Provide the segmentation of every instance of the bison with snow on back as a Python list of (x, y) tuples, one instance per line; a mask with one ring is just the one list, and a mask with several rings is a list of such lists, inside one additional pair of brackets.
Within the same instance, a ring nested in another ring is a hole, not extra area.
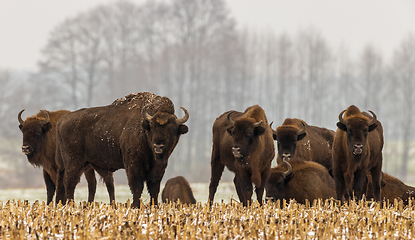
[(283, 124), (273, 131), (274, 140), (277, 140), (277, 147), (278, 151), (277, 160), (277, 164), (282, 164), (283, 160), (290, 161), (291, 158), (296, 158), (303, 159), (307, 161), (313, 161), (319, 163), (325, 167), (331, 172), (332, 164), (332, 146), (335, 132), (331, 130), (324, 128), (309, 125), (302, 120), (298, 119), (286, 118)]
[[(415, 198), (415, 188), (411, 186), (407, 185), (397, 178), (390, 175), (386, 173), (383, 173), (381, 183), (381, 200), (385, 201), (389, 201), (389, 203), (394, 203), (394, 199), (403, 200), (404, 205), (408, 205), (409, 201), (409, 198)], [(368, 187), (367, 198), (370, 199), (374, 197), (371, 175), (368, 175)]]
[(192, 190), (188, 182), (184, 177), (180, 176), (169, 179), (166, 183), (165, 186), (162, 192), (162, 200), (166, 202), (167, 203), (172, 202), (176, 202), (180, 201), (180, 203), (185, 204), (195, 204), (196, 202), (195, 198), (194, 198)]
[[(55, 192), (57, 180), (57, 165), (55, 162), (56, 140), (56, 126), (59, 119), (70, 112), (66, 110), (52, 111), (42, 110), (34, 116), (28, 117), (24, 120), (21, 118), (24, 109), (18, 113), (19, 128), (23, 134), (23, 140), (22, 151), (26, 156), (29, 162), (36, 167), (41, 167), (43, 170), (43, 177), (46, 185), (47, 193), (47, 205), (52, 201)], [(94, 170), (89, 164), (83, 171), (87, 181), (89, 192), (88, 201), (93, 202), (96, 190), (96, 180)], [(104, 181), (106, 183), (111, 202), (115, 200), (113, 178), (112, 174), (108, 174)]]
[(262, 204), (262, 199), (265, 185), (269, 176), (269, 172), (271, 167), (271, 162), (275, 154), (274, 145), (272, 135), (272, 130), (268, 124), (267, 118), (263, 109), (259, 105), (255, 105), (248, 108), (243, 112), (229, 111), (224, 113), (216, 119), (213, 125), (213, 147), (211, 161), (211, 178), (209, 188), (209, 202), (212, 203), (221, 177), (225, 166), (231, 171), (235, 173), (234, 182), (239, 199), (246, 207), (251, 199), (253, 192), (252, 182), (256, 188), (255, 189), (258, 201)]
[(147, 92), (130, 94), (121, 99), (115, 100), (112, 104), (105, 106), (81, 109), (68, 114), (59, 121), (57, 128), (57, 155), (56, 160), (58, 164), (58, 180), (57, 201), (73, 199), (75, 187), (79, 181), (80, 173), (89, 162), (98, 173), (125, 169), (129, 186), (133, 196), (132, 207), (140, 207), (140, 199), (145, 181), (152, 201), (157, 204), (161, 181), (168, 163), (168, 159), (178, 142), (181, 135), (188, 132), (188, 128), (184, 123), (189, 119), (189, 114), (186, 109), (182, 108), (186, 116), (178, 119), (174, 113), (174, 105), (170, 99)]
[(284, 199), (288, 201), (291, 199), (295, 199), (299, 203), (305, 204), (307, 200), (311, 202), (316, 199), (327, 199), (336, 197), (335, 187), (335, 183), (326, 168), (318, 163), (309, 161), (304, 159), (295, 158), (288, 162), (283, 158), (283, 163), (271, 169), (270, 176), (266, 185), (266, 198), (276, 201)]
[(337, 200), (349, 199), (353, 193), (360, 200), (365, 192), (366, 194), (367, 180), (367, 175), (370, 174), (373, 180), (373, 193), (376, 201), (380, 200), (382, 157), (382, 151), (384, 142), (383, 137), (383, 129), (381, 124), (374, 113), (370, 111), (373, 116), (372, 118), (368, 113), (362, 112), (356, 106), (352, 105), (339, 114), (338, 130), (336, 132), (333, 144), (333, 175), (336, 185)]

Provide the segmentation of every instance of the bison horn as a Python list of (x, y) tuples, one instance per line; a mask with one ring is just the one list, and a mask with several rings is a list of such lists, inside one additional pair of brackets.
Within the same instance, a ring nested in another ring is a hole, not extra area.
[(230, 115), (234, 112), (236, 111), (230, 111), (227, 115), (227, 119), (233, 126), (234, 122), (232, 119), (230, 119)]
[(283, 162), (287, 165), (288, 169), (287, 171), (283, 173), (283, 177), (286, 178), (290, 173), (291, 175), (292, 170), (292, 167), (290, 163), (283, 159)]
[(258, 127), (261, 126), (263, 121), (261, 119), (261, 121), (254, 124), (254, 127)]
[(343, 110), (339, 115), (339, 120), (343, 125), (347, 125), (347, 122), (344, 120), (343, 115), (343, 113), (347, 110)]
[(270, 128), (272, 129), (273, 120), (270, 124)]
[(145, 120), (149, 121), (150, 122), (152, 118), (152, 116), (147, 113), (147, 106), (148, 105), (144, 106), (142, 110), (142, 114)]
[(44, 125), (48, 123), (50, 118), (49, 117), (48, 113), (44, 110), (42, 109), (43, 110), (39, 110), (45, 115), (45, 119), (42, 123), (42, 125)]
[(304, 133), (305, 133), (305, 125), (303, 121), (301, 121), (302, 125), (303, 125), (302, 129), (300, 129), (297, 133), (298, 136)]
[(22, 110), (18, 113), (18, 119), (19, 123), (23, 125), (24, 122), (21, 117), (22, 113), (26, 110), (24, 109)]
[(185, 123), (189, 118), (189, 114), (187, 110), (183, 107), (180, 108), (184, 111), (185, 115), (182, 118), (178, 119), (176, 119), (176, 124), (181, 125)]
[(373, 124), (377, 121), (377, 117), (375, 113), (370, 110), (368, 110), (373, 116), (371, 120), (368, 125), (369, 125), (369, 126)]

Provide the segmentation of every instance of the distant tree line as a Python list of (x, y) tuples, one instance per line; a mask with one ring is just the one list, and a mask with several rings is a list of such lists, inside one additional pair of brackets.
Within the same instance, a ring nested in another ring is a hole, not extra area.
[[(0, 159), (19, 170), (34, 171), (20, 150), (21, 136), (17, 126), (17, 113), (25, 107), (25, 114), (33, 115), (40, 109), (56, 110), (61, 109), (75, 110), (80, 108), (110, 104), (114, 100), (132, 92), (148, 91), (171, 98), (175, 104), (176, 110), (183, 106), (190, 111), (189, 133), (183, 136), (170, 159), (164, 180), (181, 174), (192, 182), (208, 182), (210, 177), (210, 160), (212, 140), (211, 128), (215, 118), (225, 111), (232, 109), (242, 111), (254, 104), (262, 105), (274, 127), (280, 125), (286, 117), (300, 118), (311, 124), (335, 130), (339, 112), (354, 103), (361, 109), (374, 111), (384, 126), (386, 143), (384, 151), (384, 170), (405, 180), (409, 169), (415, 170), (411, 161), (415, 154), (414, 129), (415, 112), (415, 36), (409, 33), (396, 48), (392, 58), (385, 60), (380, 51), (371, 45), (365, 47), (357, 59), (351, 59), (347, 47), (332, 48), (319, 31), (312, 28), (304, 30), (293, 36), (286, 33), (258, 32), (237, 28), (237, 24), (223, 0), (174, 0), (169, 2), (149, 1), (142, 5), (121, 1), (99, 6), (62, 22), (53, 29), (42, 51), (38, 71), (26, 77), (17, 76), (4, 69), (0, 71), (0, 97), (1, 141), (8, 143), (0, 146)], [(12, 179), (9, 175), (3, 174), (2, 181)], [(0, 185), (5, 187), (21, 182)], [(42, 183), (40, 170), (38, 182)], [(16, 177), (27, 174), (15, 173)], [(177, 115), (181, 116), (182, 112), (177, 110)]]

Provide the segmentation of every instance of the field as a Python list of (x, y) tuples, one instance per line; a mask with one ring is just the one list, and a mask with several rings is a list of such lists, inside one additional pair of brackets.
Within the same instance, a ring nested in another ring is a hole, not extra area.
[(362, 201), (351, 201), (342, 205), (336, 200), (318, 201), (304, 205), (298, 204), (293, 201), (288, 203), (284, 202), (282, 207), (277, 203), (268, 202), (262, 207), (256, 202), (248, 207), (242, 207), (237, 200), (232, 183), (220, 183), (214, 206), (206, 205), (207, 193), (207, 183), (191, 184), (198, 203), (190, 206), (178, 204), (161, 204), (152, 207), (148, 202), (148, 195), (143, 193), (143, 202), (140, 209), (133, 209), (129, 207), (131, 197), (127, 186), (116, 185), (116, 205), (108, 205), (108, 196), (104, 187), (100, 186), (97, 192), (96, 202), (90, 205), (85, 202), (86, 188), (78, 187), (75, 202), (64, 206), (45, 205), (45, 189), (2, 190), (0, 205), (0, 238), (5, 239), (25, 238), (30, 239), (182, 239), (414, 239), (415, 208), (411, 203), (405, 207), (402, 203), (397, 201), (392, 205)]

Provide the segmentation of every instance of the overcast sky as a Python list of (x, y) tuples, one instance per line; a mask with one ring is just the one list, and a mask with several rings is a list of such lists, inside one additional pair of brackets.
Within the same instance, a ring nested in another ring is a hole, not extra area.
[[(286, 32), (293, 36), (300, 30), (312, 27), (320, 32), (332, 48), (336, 48), (343, 44), (355, 55), (361, 51), (366, 44), (371, 44), (383, 52), (385, 57), (389, 57), (393, 51), (410, 32), (415, 33), (415, 0), (409, 0), (305, 0), (226, 0), (231, 13), (235, 18), (240, 28), (245, 27), (258, 30), (258, 32), (270, 30), (277, 34)], [(0, 69), (31, 70), (36, 70), (36, 64), (40, 56), (40, 50), (47, 42), (49, 32), (58, 24), (68, 17), (76, 16), (79, 12), (88, 10), (99, 4), (114, 2), (116, 0), (73, 0), (69, 1), (57, 0), (0, 0)], [(133, 2), (142, 3), (146, 0), (133, 0)]]

